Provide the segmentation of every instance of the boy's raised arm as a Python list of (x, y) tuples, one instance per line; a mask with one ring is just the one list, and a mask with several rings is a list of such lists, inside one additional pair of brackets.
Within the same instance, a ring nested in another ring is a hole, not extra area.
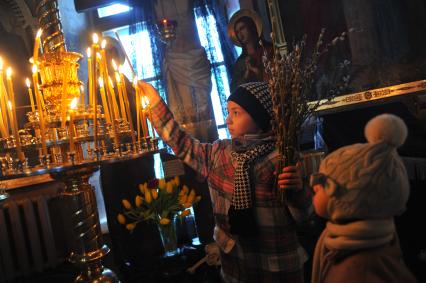
[(151, 85), (142, 81), (138, 81), (138, 87), (143, 90), (143, 95), (147, 96), (150, 102), (152, 111), (153, 125), (163, 141), (170, 146), (176, 155), (191, 167), (205, 177), (207, 177), (209, 170), (209, 165), (212, 153), (217, 146), (209, 143), (202, 143), (198, 140), (192, 137), (179, 127), (178, 123), (174, 119), (173, 115), (154, 87)]

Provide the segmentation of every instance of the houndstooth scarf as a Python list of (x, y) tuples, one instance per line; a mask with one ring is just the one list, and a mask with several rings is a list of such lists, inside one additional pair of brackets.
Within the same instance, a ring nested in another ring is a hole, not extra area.
[(256, 145), (243, 152), (239, 152), (235, 151), (231, 153), (233, 158), (237, 160), (237, 167), (235, 172), (234, 181), (234, 191), (232, 199), (231, 204), (236, 210), (246, 209), (252, 206), (250, 177), (249, 172), (251, 164), (255, 159), (268, 153), (275, 149), (275, 141), (270, 141), (268, 142), (264, 142)]

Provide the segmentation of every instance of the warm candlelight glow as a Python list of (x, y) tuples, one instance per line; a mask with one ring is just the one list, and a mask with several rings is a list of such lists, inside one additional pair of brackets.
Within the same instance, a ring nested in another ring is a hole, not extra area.
[(0, 71), (4, 70), (3, 69), (4, 62), (3, 61), (2, 57), (0, 57)]
[(37, 65), (34, 64), (32, 67), (32, 73), (35, 74), (36, 74), (38, 69), (37, 70)]
[(91, 49), (89, 46), (87, 49), (87, 57), (90, 58), (91, 56)]
[(12, 111), (13, 110), (13, 106), (11, 101), (10, 100), (7, 102), (9, 110)]
[(120, 75), (117, 73), (115, 73), (116, 82), (119, 83), (121, 83)]
[(114, 59), (112, 59), (112, 64), (114, 71), (117, 71), (118, 68), (116, 63)]
[(9, 78), (12, 76), (12, 72), (13, 72), (11, 67), (8, 67), (6, 71), (6, 75), (8, 79)]
[(31, 84), (29, 78), (28, 79), (27, 77), (25, 82), (28, 89), (28, 93), (30, 100), (31, 108), (32, 112), (35, 112), (35, 107), (34, 100), (31, 88)]
[(78, 98), (76, 97), (74, 97), (71, 102), (70, 105), (70, 109), (75, 110), (77, 108)]
[(103, 88), (104, 87), (104, 83), (102, 77), (98, 77), (100, 78), (98, 79), (100, 88)]
[(101, 43), (101, 48), (104, 49), (105, 49), (107, 43), (105, 39), (103, 39)]
[(36, 38), (40, 38), (42, 34), (42, 29), (41, 28), (37, 31)]
[(95, 33), (92, 35), (92, 39), (94, 44), (98, 44), (99, 40), (99, 38), (97, 34), (98, 33)]
[(133, 79), (133, 85), (136, 89), (138, 85), (138, 80), (135, 76)]

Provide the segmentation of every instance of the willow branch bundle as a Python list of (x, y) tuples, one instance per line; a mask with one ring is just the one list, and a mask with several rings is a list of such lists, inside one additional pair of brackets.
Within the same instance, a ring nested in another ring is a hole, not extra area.
[[(335, 46), (339, 41), (343, 41), (346, 37), (346, 32), (335, 38), (329, 43), (324, 45), (323, 40), (325, 29), (322, 29), (319, 35), (312, 53), (306, 56), (306, 36), (304, 36), (300, 42), (294, 43), (291, 52), (281, 55), (274, 40), (274, 36), (272, 33), (272, 37), (274, 48), (274, 56), (270, 61), (265, 53), (263, 57), (265, 69), (269, 76), (269, 89), (272, 97), (273, 105), (274, 118), (272, 126), (277, 138), (277, 147), (281, 156), (278, 166), (277, 172), (281, 172), (283, 166), (295, 165), (297, 161), (296, 154), (299, 147), (299, 138), (302, 126), (305, 120), (309, 118), (322, 104), (319, 100), (326, 99), (331, 100), (337, 91), (328, 90), (323, 97), (319, 97), (316, 103), (308, 102), (316, 82), (318, 65), (319, 58), (328, 51), (330, 47)], [(349, 80), (346, 76), (343, 81), (346, 86), (340, 86), (339, 90), (346, 87)], [(346, 60), (344, 64), (348, 64)]]

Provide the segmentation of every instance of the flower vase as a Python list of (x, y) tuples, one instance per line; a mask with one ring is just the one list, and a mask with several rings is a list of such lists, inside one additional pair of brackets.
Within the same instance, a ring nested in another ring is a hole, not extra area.
[(158, 228), (162, 242), (164, 250), (164, 257), (170, 257), (175, 255), (178, 254), (178, 246), (176, 228), (175, 221), (171, 221), (170, 223), (166, 225), (158, 224)]

